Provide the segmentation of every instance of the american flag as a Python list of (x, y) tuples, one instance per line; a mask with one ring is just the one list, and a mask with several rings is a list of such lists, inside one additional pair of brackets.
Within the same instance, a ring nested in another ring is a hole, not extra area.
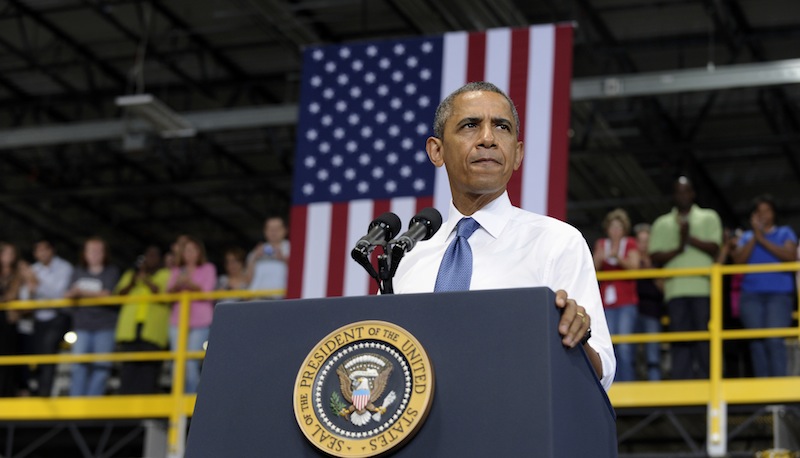
[(441, 36), (307, 48), (304, 57), (290, 233), (292, 248), (287, 297), (298, 298), (363, 295), (378, 291), (373, 280), (350, 257), (350, 251), (375, 217), (387, 211), (397, 212), (404, 224), (423, 207), (434, 206), (446, 215), (451, 197), (445, 169), (433, 167), (426, 156), (425, 141), (432, 133), (433, 115), (440, 100), (469, 81), (490, 81), (505, 91), (516, 104), (520, 117), (521, 138), (525, 143), (525, 156), (522, 166), (512, 177), (508, 190), (512, 203), (526, 209), (564, 219), (566, 215), (569, 91), (571, 75), (572, 27), (569, 23), (513, 29), (493, 29), (482, 32), (454, 32)]

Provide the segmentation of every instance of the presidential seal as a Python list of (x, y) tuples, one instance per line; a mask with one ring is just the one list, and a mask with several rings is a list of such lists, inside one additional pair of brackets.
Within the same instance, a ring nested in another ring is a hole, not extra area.
[(391, 323), (380, 321), (362, 321), (339, 328), (320, 341), (311, 351), (301, 366), (295, 383), (293, 399), (295, 417), (306, 438), (320, 450), (337, 457), (374, 457), (395, 449), (412, 438), (424, 422), (432, 403), (434, 387), (433, 369), (425, 350), (416, 339), (404, 329)]

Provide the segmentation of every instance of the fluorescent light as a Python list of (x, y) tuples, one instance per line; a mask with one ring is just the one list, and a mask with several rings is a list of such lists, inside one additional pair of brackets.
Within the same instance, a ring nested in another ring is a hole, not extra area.
[(172, 138), (191, 137), (196, 135), (196, 130), (192, 124), (159, 100), (150, 94), (137, 94), (133, 95), (120, 96), (116, 98), (116, 105), (125, 109), (129, 112), (150, 123), (159, 133), (164, 138)]

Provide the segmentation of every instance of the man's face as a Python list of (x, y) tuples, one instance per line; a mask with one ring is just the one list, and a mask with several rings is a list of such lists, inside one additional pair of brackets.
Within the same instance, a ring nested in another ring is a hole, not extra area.
[(426, 146), (431, 160), (437, 167), (442, 165), (446, 167), (454, 197), (463, 196), (476, 196), (488, 194), (500, 195), (504, 190), (513, 172), (520, 166), (523, 155), (522, 142), (518, 141), (512, 111), (505, 97), (498, 93), (481, 91), (466, 92), (456, 97), (451, 115), (445, 122), (443, 138), (429, 138)]
[(34, 250), (34, 256), (37, 261), (43, 264), (48, 264), (53, 259), (54, 255), (54, 251), (52, 247), (49, 243), (45, 242), (40, 242), (35, 245)]
[(286, 236), (286, 228), (281, 218), (270, 218), (265, 222), (264, 231), (264, 235), (267, 242), (272, 243), (278, 243), (284, 240)]
[(674, 185), (674, 202), (678, 209), (687, 210), (694, 204), (695, 194), (691, 183), (679, 181)]

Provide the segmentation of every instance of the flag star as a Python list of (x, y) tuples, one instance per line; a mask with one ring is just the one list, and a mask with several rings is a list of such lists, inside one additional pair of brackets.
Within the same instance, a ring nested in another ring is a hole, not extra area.
[(421, 50), (425, 53), (430, 53), (433, 49), (433, 44), (430, 42), (424, 42), (421, 47)]
[(331, 88), (327, 88), (323, 90), (323, 97), (327, 99), (332, 99), (335, 94), (334, 90)]
[(351, 181), (356, 178), (357, 175), (356, 171), (352, 168), (347, 168), (344, 173), (344, 177), (349, 181)]
[(426, 107), (430, 105), (430, 98), (427, 96), (422, 96), (418, 99), (418, 103), (420, 107)]
[(340, 193), (342, 189), (342, 186), (338, 183), (335, 182), (331, 184), (329, 188), (330, 192), (335, 195)]
[(401, 44), (396, 44), (393, 49), (394, 53), (398, 55), (401, 55), (405, 53), (405, 46)]
[(386, 159), (388, 163), (392, 165), (396, 164), (399, 160), (399, 158), (398, 154), (394, 152), (390, 152), (387, 156)]
[(385, 183), (385, 187), (386, 191), (390, 193), (394, 193), (397, 189), (397, 185), (395, 181), (394, 180), (390, 180)]
[(383, 57), (379, 62), (379, 64), (378, 64), (381, 69), (387, 69), (391, 66), (391, 62), (390, 59)]
[(365, 138), (367, 138), (371, 136), (372, 134), (372, 128), (368, 126), (364, 126), (361, 130), (360, 132), (362, 137)]
[(322, 153), (324, 154), (329, 152), (330, 150), (330, 144), (327, 142), (321, 142), (319, 145), (318, 150)]
[(342, 157), (343, 156), (336, 154), (338, 155), (334, 155), (331, 159), (331, 164), (335, 167), (339, 167), (343, 165), (344, 161)]
[(400, 174), (402, 177), (407, 178), (411, 176), (412, 172), (412, 168), (408, 165), (403, 165), (400, 170)]
[(390, 104), (391, 108), (396, 109), (398, 109), (402, 107), (402, 101), (400, 98), (396, 97), (390, 101)]
[(374, 179), (379, 179), (383, 177), (384, 173), (384, 172), (383, 168), (379, 167), (375, 167), (374, 169), (373, 167), (371, 174)]
[(378, 51), (376, 46), (372, 45), (366, 48), (366, 54), (371, 57), (373, 57), (377, 55)]
[(358, 124), (360, 122), (360, 118), (357, 113), (352, 113), (348, 116), (348, 120), (349, 124), (354, 125)]
[(332, 61), (330, 61), (326, 63), (324, 67), (327, 72), (329, 73), (333, 73), (336, 69), (336, 63)]
[(421, 136), (426, 134), (428, 131), (428, 130), (427, 126), (423, 123), (419, 123), (416, 128), (416, 130), (417, 134)]
[(410, 150), (413, 146), (413, 140), (407, 137), (401, 141), (401, 146), (404, 148), (402, 149)]
[(323, 126), (329, 126), (331, 125), (333, 120), (331, 116), (326, 114), (321, 117), (320, 121)]
[(358, 71), (362, 70), (364, 66), (363, 61), (359, 60), (354, 60), (351, 65), (351, 67), (354, 71)]
[(320, 76), (316, 75), (315, 75), (310, 78), (310, 84), (314, 87), (319, 87), (322, 83), (322, 79)]
[(316, 164), (316, 159), (312, 156), (307, 156), (304, 161), (304, 166), (305, 164), (306, 168), (313, 168)]
[(319, 61), (323, 59), (324, 57), (324, 52), (320, 49), (315, 49), (312, 54), (312, 58), (317, 61)]
[(343, 59), (344, 59), (348, 58), (351, 54), (351, 50), (347, 47), (342, 47), (339, 51), (339, 56)]
[(329, 173), (328, 171), (324, 169), (320, 169), (317, 173), (316, 175), (318, 180), (321, 181), (326, 181), (329, 177)]
[(392, 80), (399, 83), (400, 82), (402, 81), (404, 76), (402, 72), (398, 70), (392, 73)]
[(417, 191), (421, 191), (425, 189), (425, 181), (422, 179), (415, 179), (413, 183), (413, 188)]
[(357, 188), (358, 192), (362, 194), (368, 193), (369, 189), (369, 185), (366, 181), (362, 181), (358, 183)]
[(307, 196), (311, 195), (314, 191), (314, 187), (312, 183), (307, 183), (303, 185), (302, 190), (303, 194)]
[(380, 85), (377, 90), (377, 93), (381, 96), (385, 96), (389, 93), (389, 89), (388, 86), (384, 85)]
[(364, 75), (364, 81), (369, 84), (374, 83), (376, 80), (376, 76), (373, 72), (369, 72)]
[(403, 118), (406, 122), (410, 122), (414, 121), (415, 117), (415, 113), (413, 111), (409, 110), (408, 110), (403, 114)]
[(390, 135), (390, 136), (394, 137), (398, 136), (400, 132), (400, 128), (396, 125), (393, 125), (389, 127), (388, 132)]
[(410, 83), (406, 85), (404, 89), (406, 93), (406, 94), (411, 95), (415, 94), (417, 91), (417, 87), (415, 84), (411, 83)]
[(376, 114), (375, 118), (377, 123), (381, 124), (387, 121), (388, 117), (386, 113), (384, 112), (380, 112)]
[(344, 138), (345, 134), (345, 132), (343, 128), (337, 128), (333, 130), (333, 135), (336, 139), (340, 139)]
[(338, 75), (337, 79), (337, 83), (340, 85), (345, 85), (349, 82), (349, 78), (347, 74), (341, 73), (343, 74)]
[(350, 96), (353, 98), (357, 98), (361, 96), (362, 92), (361, 88), (357, 86), (355, 86), (350, 89)]
[(422, 69), (420, 72), (420, 78), (423, 80), (427, 80), (431, 78), (432, 74), (432, 72), (428, 69)]
[(358, 147), (358, 143), (353, 140), (351, 140), (346, 143), (346, 147), (345, 145), (347, 151), (352, 153), (357, 151)]
[(427, 153), (423, 151), (419, 151), (415, 154), (414, 158), (417, 163), (421, 163), (426, 162), (424, 161), (428, 159)]
[(406, 61), (406, 65), (411, 68), (413, 68), (417, 66), (418, 65), (418, 61), (417, 57), (413, 56), (410, 56)]
[(316, 140), (318, 136), (318, 132), (314, 129), (313, 129), (306, 131), (306, 136), (307, 140), (312, 141), (312, 142)]
[(365, 111), (369, 111), (373, 109), (375, 105), (374, 101), (371, 99), (365, 99), (363, 103), (362, 102), (362, 106)]
[(336, 110), (340, 112), (343, 112), (347, 110), (347, 104), (345, 101), (341, 100), (339, 101), (337, 101), (335, 105)]
[(364, 166), (368, 165), (371, 161), (369, 154), (364, 153), (359, 156), (359, 163)]

